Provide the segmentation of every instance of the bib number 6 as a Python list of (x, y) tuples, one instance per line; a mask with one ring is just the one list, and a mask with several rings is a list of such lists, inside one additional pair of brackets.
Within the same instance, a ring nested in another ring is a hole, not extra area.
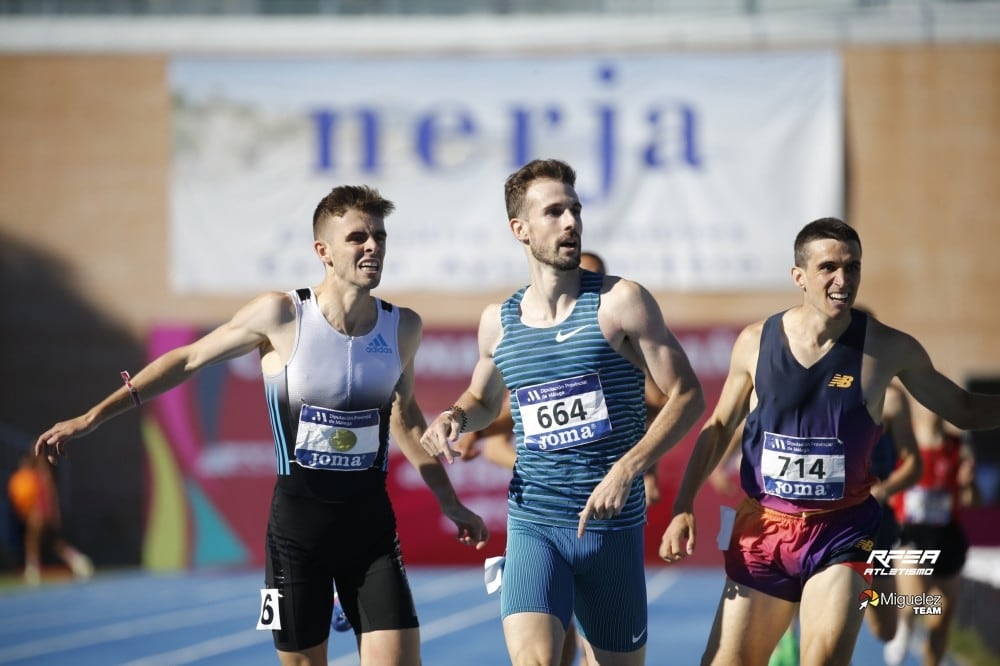
[(279, 630), (282, 628), (281, 623), (279, 599), (282, 597), (278, 589), (260, 589), (261, 597), (261, 607), (257, 626), (256, 630)]

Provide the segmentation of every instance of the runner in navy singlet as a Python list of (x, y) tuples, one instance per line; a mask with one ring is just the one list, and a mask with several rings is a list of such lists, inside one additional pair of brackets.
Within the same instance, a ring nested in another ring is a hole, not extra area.
[(674, 505), (674, 516), (662, 538), (660, 554), (669, 563), (685, 557), (695, 547), (694, 497), (723, 455), (736, 429), (745, 418), (741, 483), (747, 495), (734, 517), (732, 533), (724, 535), (727, 579), (703, 659), (703, 664), (765, 664), (797, 610), (801, 629), (800, 655), (802, 664), (848, 665), (864, 617), (859, 598), (869, 584), (863, 574), (878, 531), (880, 506), (869, 492), (876, 479), (870, 468), (873, 448), (881, 433), (881, 416), (887, 386), (896, 376), (914, 399), (965, 430), (1000, 426), (1000, 395), (970, 394), (935, 369), (926, 351), (913, 337), (885, 325), (853, 308), (861, 278), (861, 242), (855, 229), (832, 217), (808, 223), (795, 238), (792, 279), (802, 294), (802, 304), (743, 329), (734, 346), (728, 375), (715, 409), (698, 437)]

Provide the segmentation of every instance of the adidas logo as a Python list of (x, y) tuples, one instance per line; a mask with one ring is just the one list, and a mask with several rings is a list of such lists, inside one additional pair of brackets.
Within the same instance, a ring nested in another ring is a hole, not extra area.
[(392, 353), (392, 348), (387, 343), (382, 334), (377, 334), (373, 340), (365, 347), (365, 351), (369, 353), (380, 353), (385, 354)]

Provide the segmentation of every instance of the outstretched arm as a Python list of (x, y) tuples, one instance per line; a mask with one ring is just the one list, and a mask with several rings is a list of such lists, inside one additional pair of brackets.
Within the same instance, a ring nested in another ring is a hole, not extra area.
[[(258, 297), (239, 310), (232, 319), (193, 343), (170, 350), (151, 362), (129, 380), (138, 400), (148, 400), (182, 383), (203, 367), (242, 355), (254, 349), (268, 344), (269, 335), (283, 321), (294, 321), (294, 312), (285, 294), (273, 292)], [(48, 456), (50, 462), (55, 463), (58, 457), (65, 454), (65, 445), (71, 440), (91, 433), (108, 420), (132, 408), (135, 403), (130, 388), (123, 385), (81, 415), (57, 423), (40, 435), (35, 444), (35, 454)]]
[(880, 336), (880, 347), (894, 358), (895, 372), (902, 384), (917, 402), (961, 430), (974, 430), (1000, 427), (1000, 394), (971, 393), (962, 388), (935, 368), (925, 349), (912, 336), (882, 325), (881, 329), (877, 329)]

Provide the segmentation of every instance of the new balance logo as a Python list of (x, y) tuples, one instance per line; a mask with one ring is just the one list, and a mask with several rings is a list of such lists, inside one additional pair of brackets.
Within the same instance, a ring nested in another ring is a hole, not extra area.
[(582, 330), (588, 326), (584, 325), (577, 328), (566, 331), (568, 332), (558, 331), (555, 337), (555, 341), (558, 343), (561, 343), (575, 335)]
[(365, 351), (369, 353), (392, 353), (392, 349), (381, 334), (377, 334), (375, 338), (365, 347)]
[(827, 386), (837, 388), (847, 388), (851, 387), (854, 381), (854, 377), (850, 375), (844, 375), (837, 373), (833, 375), (833, 376)]

